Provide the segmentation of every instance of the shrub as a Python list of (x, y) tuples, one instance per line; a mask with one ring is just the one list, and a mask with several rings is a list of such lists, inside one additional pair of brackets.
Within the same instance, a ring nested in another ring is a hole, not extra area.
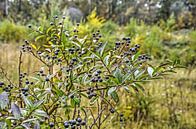
[[(111, 116), (116, 117), (116, 120), (119, 121), (119, 126), (123, 121), (123, 116), (120, 112), (116, 110), (119, 104), (123, 98), (119, 94), (120, 90), (122, 89), (129, 93), (132, 91), (139, 92), (143, 92), (142, 82), (144, 82), (160, 78), (169, 72), (173, 72), (177, 65), (171, 62), (165, 62), (159, 66), (155, 67), (149, 64), (150, 56), (141, 52), (140, 49), (140, 45), (131, 45), (130, 37), (126, 37), (115, 43), (114, 48), (107, 47), (108, 43), (101, 42), (100, 31), (98, 30), (92, 34), (84, 36), (78, 35), (79, 30), (77, 25), (72, 31), (67, 29), (63, 19), (60, 23), (56, 22), (49, 27), (39, 31), (37, 31), (39, 35), (35, 39), (45, 40), (45, 43), (41, 44), (36, 44), (35, 40), (31, 41), (26, 41), (21, 47), (19, 56), (18, 77), (18, 83), (13, 82), (3, 74), (4, 76), (0, 82), (0, 114), (1, 112), (0, 124), (0, 128), (74, 128), (79, 127), (92, 128), (96, 127), (101, 128), (107, 119), (111, 119)], [(23, 54), (31, 54), (43, 64), (43, 67), (38, 71), (31, 75), (27, 75), (25, 71), (21, 71)]]
[(119, 39), (121, 38), (117, 35), (120, 35), (120, 31), (122, 30), (119, 29), (120, 27), (112, 21), (110, 20), (108, 21), (107, 21), (102, 25), (104, 26), (100, 28), (101, 33), (105, 36), (102, 37), (103, 42), (108, 42), (108, 47), (114, 47), (113, 41), (114, 43), (117, 38)]
[(79, 34), (85, 36), (87, 34), (91, 33), (96, 30), (99, 29), (104, 25), (105, 19), (102, 17), (97, 16), (96, 10), (95, 9), (87, 16), (87, 20), (86, 22), (82, 22), (79, 27), (80, 31), (79, 33), (78, 31)]
[(12, 42), (17, 42), (23, 39), (27, 38), (27, 28), (21, 25), (16, 24), (8, 20), (3, 20), (5, 21), (0, 22), (0, 40), (4, 42), (9, 42), (14, 41)]
[(130, 35), (132, 38), (132, 43), (135, 44), (139, 44), (143, 47), (141, 48), (143, 52), (146, 52), (150, 54), (154, 57), (157, 58), (159, 58), (164, 55), (162, 53), (163, 49), (162, 46), (163, 37), (162, 39), (163, 34), (161, 33), (165, 33), (161, 30), (161, 28), (156, 25), (154, 25), (150, 26), (143, 23), (144, 22), (138, 23), (136, 19), (131, 19), (129, 24), (125, 27), (126, 35)]

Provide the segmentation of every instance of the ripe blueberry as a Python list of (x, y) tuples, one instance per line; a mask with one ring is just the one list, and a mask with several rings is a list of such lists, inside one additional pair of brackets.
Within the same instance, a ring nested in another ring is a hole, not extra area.
[(52, 122), (50, 122), (49, 125), (51, 128), (54, 127), (54, 123)]
[(82, 120), (79, 116), (76, 120), (77, 122), (81, 123), (82, 121)]
[(4, 84), (4, 82), (0, 82), (0, 86), (3, 86)]
[(47, 77), (45, 79), (45, 81), (49, 82), (47, 81), (51, 80)]
[(67, 121), (64, 122), (64, 127), (67, 128), (69, 127), (69, 122)]
[(71, 120), (69, 121), (71, 125), (75, 125), (76, 124), (76, 120)]
[(115, 111), (114, 107), (113, 109), (112, 107), (110, 110), (111, 113), (114, 113)]
[(82, 121), (81, 124), (82, 126), (86, 125), (86, 121)]

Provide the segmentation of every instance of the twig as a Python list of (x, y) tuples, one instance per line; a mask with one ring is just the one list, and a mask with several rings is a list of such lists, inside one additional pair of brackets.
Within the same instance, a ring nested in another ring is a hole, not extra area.
[(19, 56), (19, 60), (18, 64), (19, 62), (18, 67), (18, 85), (20, 89), (22, 85), (22, 84), (20, 76), (21, 75), (21, 71), (22, 59), (22, 51), (21, 50)]
[(96, 126), (98, 127), (97, 122), (96, 124), (96, 120), (91, 109), (90, 110), (91, 116), (93, 117), (93, 121), (94, 121)]
[(105, 109), (104, 107), (98, 114), (97, 118), (96, 118), (91, 126), (88, 127), (91, 129), (92, 129), (93, 126), (96, 125), (97, 120), (101, 117), (101, 115)]
[(102, 120), (100, 124), (102, 125), (107, 119), (110, 115), (110, 114), (109, 112), (103, 120)]
[(1, 72), (7, 81), (13, 86), (14, 86), (14, 85), (10, 79), (8, 78), (7, 74), (2, 67), (0, 67), (1, 71)]
[(107, 70), (110, 75), (112, 75), (111, 71), (109, 69), (104, 62), (102, 58), (100, 58), (101, 61), (104, 66)]
[[(18, 82), (19, 92), (21, 89), (22, 85), (22, 81), (20, 75), (21, 75), (21, 71), (22, 59), (22, 54), (23, 54), (21, 50), (19, 56), (18, 69)], [(21, 109), (23, 105), (22, 99), (22, 97), (20, 101)]]
[(74, 119), (76, 114), (77, 108), (75, 103), (74, 106), (74, 110), (72, 119)]
[(30, 51), (31, 54), (40, 61), (48, 67), (51, 65), (48, 64), (38, 56), (34, 53), (35, 52)]

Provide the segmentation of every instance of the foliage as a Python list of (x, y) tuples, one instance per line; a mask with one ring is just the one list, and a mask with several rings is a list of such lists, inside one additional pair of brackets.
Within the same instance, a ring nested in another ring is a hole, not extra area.
[(132, 40), (133, 44), (141, 44), (142, 48), (141, 47), (142, 51), (146, 52), (150, 54), (156, 58), (158, 57), (159, 58), (162, 54), (163, 49), (162, 48), (162, 40), (163, 40), (161, 36), (162, 36), (163, 31), (159, 27), (155, 25), (153, 26), (149, 26), (142, 22), (140, 23), (138, 23), (136, 19), (131, 19), (129, 24), (126, 27), (126, 33), (132, 37)]
[[(73, 128), (77, 127), (94, 128), (94, 127), (101, 128), (107, 119), (114, 117), (119, 118), (119, 124), (122, 122), (123, 116), (117, 109), (122, 100), (119, 95), (120, 90), (124, 90), (131, 94), (131, 91), (138, 92), (144, 92), (143, 86), (141, 84), (148, 81), (161, 78), (168, 73), (173, 72), (177, 66), (176, 62), (165, 62), (158, 66), (154, 66), (150, 65), (149, 60), (151, 59), (148, 55), (141, 53), (139, 44), (131, 45), (131, 37), (125, 37), (121, 40), (115, 43), (115, 48), (109, 48), (107, 42), (101, 42), (102, 37), (99, 30), (97, 30), (92, 34), (80, 35), (80, 30), (79, 25), (75, 26), (74, 30), (69, 30), (64, 22), (65, 18), (63, 17), (62, 22), (55, 22), (48, 27), (39, 29), (35, 29), (38, 34), (33, 41), (26, 41), (20, 48), (18, 67), (18, 83), (13, 83), (4, 73), (4, 77), (0, 83), (0, 96), (4, 99), (0, 99), (0, 104), (4, 104), (0, 109), (1, 117), (0, 119), (2, 128), (66, 128), (70, 127)], [(25, 54), (30, 54), (44, 65), (39, 70), (30, 75), (28, 75), (22, 70), (23, 64), (22, 59)], [(33, 30), (34, 30), (32, 26), (28, 26)], [(42, 45), (38, 44), (42, 40)], [(8, 97), (10, 101), (6, 101)]]
[[(108, 47), (112, 48), (114, 45), (113, 43), (118, 40), (125, 36), (131, 37), (132, 44), (140, 44), (142, 51), (151, 55), (153, 59), (163, 59), (168, 58), (172, 60), (180, 60), (182, 64), (187, 66), (189, 65), (194, 66), (194, 58), (195, 54), (194, 45), (194, 30), (181, 30), (175, 31), (175, 27), (176, 25), (173, 18), (167, 20), (167, 22), (160, 21), (160, 24), (150, 25), (145, 24), (144, 22), (133, 19), (130, 20), (130, 23), (125, 26), (119, 26), (113, 22), (109, 21), (103, 22), (100, 17), (96, 16), (96, 12), (92, 12), (89, 16), (90, 18), (86, 22), (76, 23), (72, 23), (68, 17), (65, 17), (63, 24), (66, 24), (67, 31), (68, 30), (72, 29), (76, 31), (74, 25), (78, 24), (79, 31), (78, 33), (81, 38), (86, 35), (93, 33), (99, 29), (101, 33), (100, 36), (105, 35), (99, 39), (103, 42), (108, 42)], [(10, 22), (6, 20), (1, 23), (1, 30), (0, 35), (1, 41), (8, 42), (12, 41), (17, 42), (27, 37), (27, 33), (26, 27)], [(45, 28), (49, 27), (52, 24), (59, 24), (57, 18), (55, 21), (53, 18), (51, 23), (45, 17), (40, 18), (38, 23), (32, 20), (31, 23), (41, 27), (37, 28), (31, 28), (37, 31), (42, 31), (47, 34), (47, 30)], [(40, 36), (39, 34), (39, 33), (34, 32), (29, 34), (28, 33), (28, 38), (33, 39), (37, 34), (39, 37), (45, 37), (44, 35)], [(42, 40), (36, 37), (36, 42), (40, 42), (37, 44), (45, 44), (46, 39)], [(94, 25), (90, 25), (93, 23)]]
[(190, 47), (191, 48), (195, 51), (196, 51), (196, 45), (195, 47), (196, 41), (196, 31), (193, 31), (189, 33)]
[(118, 38), (116, 37), (120, 38), (118, 35), (122, 34), (119, 32), (123, 31), (119, 29), (122, 29), (115, 23), (110, 20), (108, 21), (107, 21), (102, 25), (104, 26), (100, 28), (101, 33), (105, 36), (102, 37), (103, 42), (108, 42), (108, 47), (114, 47), (114, 46), (113, 42)]
[(158, 59), (163, 59), (168, 58), (172, 60), (177, 60), (181, 61), (182, 64), (187, 66), (189, 65), (194, 67), (195, 65), (194, 59), (195, 55), (195, 51), (194, 30), (181, 30), (175, 31), (175, 28), (177, 24), (175, 24), (175, 19), (171, 17), (167, 21), (167, 22), (160, 21), (160, 24), (156, 25), (148, 25), (142, 22), (139, 22), (135, 19), (131, 19), (129, 25), (128, 23), (126, 27), (125, 25), (125, 34), (132, 37), (132, 43), (135, 44), (140, 44), (141, 46), (142, 51), (151, 54), (153, 58)]
[(87, 18), (90, 25), (91, 26), (94, 28), (97, 27), (98, 28), (102, 27), (105, 20), (103, 17), (98, 17), (96, 13), (96, 12), (95, 8)]
[[(175, 13), (175, 18), (179, 20), (179, 27), (186, 27), (190, 28), (195, 25), (194, 15), (196, 2), (193, 0), (182, 0), (184, 1), (176, 0), (169, 0), (171, 1), (163, 0), (153, 0), (149, 1), (139, 0), (113, 0), (105, 1), (73, 0), (28, 0), (24, 1), (20, 0), (7, 0), (9, 4), (7, 6), (9, 7), (7, 13), (8, 13), (7, 17), (12, 19), (16, 22), (21, 21), (19, 22), (27, 23), (33, 19), (37, 22), (39, 17), (40, 19), (40, 14), (48, 18), (52, 15), (58, 15), (64, 12), (65, 8), (73, 7), (78, 9), (83, 12), (84, 16), (88, 16), (93, 10), (95, 7), (98, 15), (107, 19), (108, 20), (112, 20), (117, 23), (123, 24), (124, 25), (129, 22), (129, 18), (134, 18), (146, 21), (146, 23), (152, 24), (158, 22), (162, 18), (165, 22), (169, 18), (172, 13)], [(5, 13), (5, 7), (1, 7), (0, 13)], [(184, 15), (183, 12), (187, 12), (191, 16)], [(185, 24), (187, 20), (191, 24)], [(3, 0), (0, 4), (0, 6), (3, 5)], [(175, 8), (171, 9), (175, 4)], [(174, 11), (178, 11), (177, 13)]]
[(80, 30), (82, 30), (78, 33), (81, 35), (85, 35), (91, 33), (96, 30), (101, 28), (104, 24), (105, 19), (102, 17), (97, 16), (96, 10), (95, 9), (87, 16), (87, 20), (86, 24), (84, 21), (79, 27)]
[(161, 28), (165, 31), (168, 32), (170, 32), (175, 29), (176, 25), (176, 21), (174, 15), (173, 14), (171, 15), (170, 16), (166, 21), (162, 20), (160, 20), (160, 24), (159, 22)]
[(27, 32), (28, 32), (26, 27), (22, 26), (23, 25), (18, 25), (8, 20), (3, 20), (5, 21), (0, 22), (0, 40), (4, 42), (10, 42), (12, 41), (17, 42), (27, 37)]

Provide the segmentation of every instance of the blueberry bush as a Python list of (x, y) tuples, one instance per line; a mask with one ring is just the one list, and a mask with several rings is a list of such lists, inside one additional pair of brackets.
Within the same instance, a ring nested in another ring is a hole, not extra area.
[[(84, 128), (89, 129), (96, 128), (100, 129), (104, 126), (107, 126), (104, 123), (109, 120), (115, 120), (119, 126), (123, 126), (124, 118), (124, 114), (117, 109), (123, 98), (120, 96), (121, 92), (125, 92), (128, 94), (143, 92), (145, 92), (142, 84), (155, 79), (160, 79), (164, 76), (174, 71), (178, 66), (177, 62), (166, 61), (156, 66), (151, 65), (151, 56), (140, 51), (140, 45), (137, 44), (133, 45), (131, 41), (131, 37), (125, 37), (118, 41), (112, 44), (103, 41), (104, 34), (103, 36), (100, 30), (96, 30), (92, 33), (84, 36), (80, 34), (80, 24), (77, 23), (73, 28), (67, 28), (65, 21), (65, 17), (60, 18), (55, 16), (49, 27), (41, 27), (37, 28), (29, 25), (30, 30), (37, 33), (36, 37), (32, 40), (25, 40), (24, 44), (20, 47), (19, 56), (19, 60), (17, 68), (18, 72), (18, 81), (15, 82), (8, 78), (5, 70), (0, 68), (2, 77), (0, 81), (0, 128), (5, 129), (16, 129), (31, 128), (38, 129), (42, 128), (46, 129), (53, 128), (64, 128), (79, 129)], [(26, 54), (30, 54), (42, 63), (42, 66), (39, 71), (35, 71), (31, 74), (28, 74), (24, 71), (22, 71), (23, 63), (23, 56)]]

